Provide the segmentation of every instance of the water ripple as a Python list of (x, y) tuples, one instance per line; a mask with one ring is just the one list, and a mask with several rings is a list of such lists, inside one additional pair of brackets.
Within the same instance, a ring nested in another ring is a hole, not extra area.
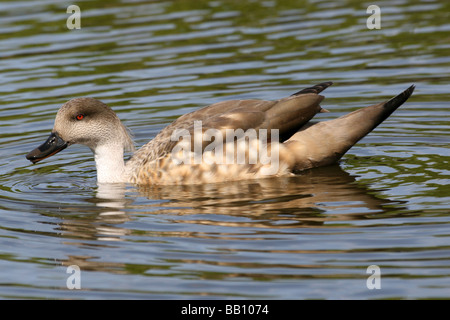
[[(0, 270), (0, 296), (4, 298), (154, 298), (158, 299), (211, 298), (291, 299), (312, 298), (448, 298), (449, 237), (449, 105), (448, 80), (450, 72), (448, 6), (441, 1), (382, 1), (382, 29), (368, 31), (366, 8), (358, 1), (335, 2), (313, 1), (300, 4), (290, 1), (138, 1), (82, 2), (82, 29), (66, 29), (66, 8), (49, 0), (5, 2), (1, 4), (0, 57), (0, 158)], [(177, 117), (205, 105), (227, 99), (278, 99), (322, 80), (336, 83), (327, 90), (323, 106), (333, 112), (318, 116), (323, 121), (389, 98), (415, 83), (417, 88), (412, 98), (382, 125), (351, 149), (339, 165), (310, 171), (296, 177), (234, 183), (171, 187), (97, 186), (92, 155), (87, 148), (73, 146), (33, 166), (23, 156), (47, 138), (59, 105), (76, 96), (93, 96), (109, 103), (133, 132), (137, 146), (144, 144)], [(82, 269), (82, 296), (66, 288), (66, 267), (75, 264)], [(382, 267), (382, 290), (366, 290), (367, 266), (374, 264)]]

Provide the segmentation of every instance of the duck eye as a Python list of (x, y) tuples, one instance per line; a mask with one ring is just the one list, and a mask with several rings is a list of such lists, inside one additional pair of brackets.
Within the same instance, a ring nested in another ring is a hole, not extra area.
[(84, 114), (78, 114), (76, 117), (77, 120), (83, 120), (85, 116)]

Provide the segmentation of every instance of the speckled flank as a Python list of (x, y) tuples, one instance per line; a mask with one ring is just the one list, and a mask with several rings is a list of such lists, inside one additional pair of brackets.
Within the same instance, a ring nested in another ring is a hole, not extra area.
[[(230, 181), (266, 178), (272, 176), (290, 175), (294, 164), (294, 158), (288, 148), (282, 144), (277, 142), (272, 143), (268, 146), (263, 146), (264, 150), (268, 150), (268, 155), (265, 161), (260, 161), (260, 144), (256, 141), (239, 141), (234, 143), (232, 147), (228, 144), (224, 144), (224, 153), (217, 153), (213, 151), (209, 151), (202, 153), (200, 163), (196, 162), (195, 153), (190, 151), (188, 155), (182, 155), (181, 151), (177, 154), (170, 153), (156, 160), (144, 162), (135, 170), (129, 170), (129, 181), (138, 184), (199, 184)], [(239, 160), (237, 155), (242, 155), (241, 151), (244, 151), (243, 157)], [(183, 163), (179, 163), (176, 159), (184, 159)], [(254, 152), (252, 160), (249, 150)], [(250, 143), (254, 147), (247, 147)], [(275, 157), (275, 150), (278, 156)]]

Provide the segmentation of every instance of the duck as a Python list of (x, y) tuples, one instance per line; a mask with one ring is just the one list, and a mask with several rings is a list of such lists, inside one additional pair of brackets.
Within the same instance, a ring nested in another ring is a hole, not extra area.
[[(335, 119), (316, 122), (311, 121), (316, 114), (329, 111), (320, 106), (324, 98), (320, 93), (334, 83), (327, 81), (301, 90), (289, 96), (276, 100), (231, 100), (218, 102), (181, 116), (162, 130), (151, 140), (136, 151), (131, 133), (107, 104), (90, 97), (73, 98), (62, 105), (57, 112), (51, 134), (45, 142), (27, 154), (26, 158), (34, 164), (57, 153), (73, 144), (81, 144), (90, 148), (94, 155), (98, 184), (118, 183), (129, 183), (141, 185), (171, 185), (200, 184), (296, 175), (304, 171), (337, 163), (349, 149), (386, 119), (413, 94), (415, 86), (411, 86), (390, 100), (362, 108)], [(129, 151), (134, 153), (125, 163), (124, 156)]]

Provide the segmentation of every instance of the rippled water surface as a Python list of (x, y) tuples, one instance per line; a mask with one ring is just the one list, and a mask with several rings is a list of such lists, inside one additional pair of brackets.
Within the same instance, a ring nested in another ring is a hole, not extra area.
[[(369, 30), (366, 25), (368, 1), (252, 1), (248, 0), (112, 1), (76, 1), (81, 9), (81, 29), (69, 30), (66, 25), (68, 1), (0, 1), (0, 280), (0, 298), (62, 299), (96, 299), (100, 298), (141, 299), (229, 298), (236, 299), (293, 299), (450, 298), (449, 153), (450, 5), (445, 1), (377, 1), (381, 9), (381, 29)], [(318, 115), (319, 120), (334, 118), (361, 107), (385, 100), (414, 84), (418, 87), (408, 102), (366, 138), (353, 147), (338, 165), (309, 171), (296, 177), (198, 186), (142, 187), (131, 185), (97, 186), (93, 158), (88, 147), (74, 146), (33, 166), (24, 155), (47, 138), (57, 110), (61, 104), (72, 97), (91, 96), (108, 103), (135, 135), (136, 146), (144, 144), (178, 116), (212, 103), (228, 99), (277, 99), (324, 80), (335, 84), (326, 90), (323, 106), (332, 112)], [(381, 272), (381, 289), (367, 289), (367, 267), (376, 264)], [(67, 266), (80, 267), (81, 290), (67, 288)]]

